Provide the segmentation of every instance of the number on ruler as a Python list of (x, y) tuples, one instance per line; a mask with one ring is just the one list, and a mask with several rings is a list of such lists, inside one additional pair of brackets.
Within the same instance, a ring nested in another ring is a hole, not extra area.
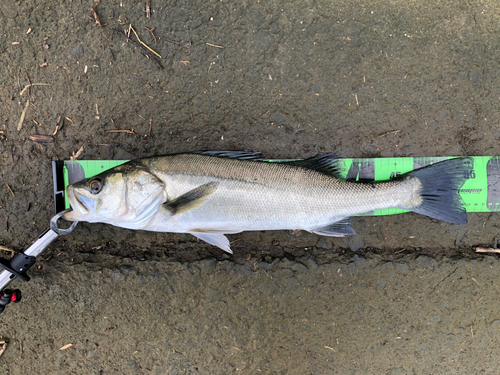
[(390, 179), (394, 179), (400, 176), (401, 174), (401, 172), (391, 172)]
[(464, 170), (464, 178), (467, 179), (475, 179), (476, 175), (473, 169), (471, 170)]

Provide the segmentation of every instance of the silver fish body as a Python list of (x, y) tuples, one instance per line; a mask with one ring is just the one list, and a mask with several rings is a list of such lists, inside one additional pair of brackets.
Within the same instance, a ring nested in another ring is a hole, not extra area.
[(68, 187), (67, 193), (74, 211), (64, 216), (70, 220), (102, 222), (127, 228), (163, 232), (190, 233), (231, 253), (228, 239), (223, 235), (251, 230), (267, 230), (300, 229), (327, 236), (343, 236), (355, 233), (346, 220), (351, 216), (374, 210), (395, 207), (416, 211), (442, 220), (459, 223), (467, 221), (457, 190), (463, 182), (463, 159), (454, 159), (407, 174), (396, 180), (376, 183), (346, 182), (332, 175), (337, 156), (332, 154), (306, 160), (302, 162), (276, 163), (237, 159), (238, 153), (229, 158), (200, 153), (196, 154), (183, 154), (137, 159), (92, 178)]

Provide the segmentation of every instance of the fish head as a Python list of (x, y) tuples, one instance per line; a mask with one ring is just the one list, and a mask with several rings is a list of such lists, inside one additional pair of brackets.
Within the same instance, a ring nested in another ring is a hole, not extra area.
[(119, 166), (96, 176), (68, 186), (66, 190), (66, 195), (70, 203), (72, 210), (64, 215), (64, 219), (72, 221), (84, 221), (94, 223), (101, 222), (132, 229), (141, 229), (147, 225), (166, 200), (165, 184), (156, 176), (144, 169), (123, 167)]

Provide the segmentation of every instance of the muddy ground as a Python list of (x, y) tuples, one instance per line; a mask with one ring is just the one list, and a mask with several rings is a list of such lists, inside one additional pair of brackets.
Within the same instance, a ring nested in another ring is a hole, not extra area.
[[(475, 155), (500, 155), (499, 129), (500, 9), (496, 1), (306, 1), (241, 2), (235, 1), (151, 2), (151, 18), (146, 18), (145, 1), (0, 1), (0, 179), (0, 244), (19, 251), (47, 227), (53, 212), (51, 160), (68, 159), (82, 147), (81, 159), (120, 159), (198, 150), (252, 149), (274, 158), (302, 158), (334, 151), (348, 157)], [(498, 213), (470, 214), (467, 226), (456, 226), (413, 214), (352, 219), (357, 235), (347, 239), (322, 238), (308, 233), (250, 232), (231, 236), (234, 257), (187, 235), (136, 232), (104, 225), (80, 223), (74, 233), (58, 240), (39, 259), (28, 284), (15, 283), (24, 293), (24, 302), (9, 306), (1, 316), (0, 336), (9, 343), (0, 360), (0, 371), (12, 374), (228, 374), (358, 374), (496, 373), (500, 367), (498, 348), (500, 311), (495, 287), (500, 265), (497, 258), (475, 255), (475, 246), (492, 246), (498, 236)], [(162, 56), (155, 62), (116, 30), (127, 30), (131, 24), (141, 40)], [(50, 135), (50, 143), (35, 143), (29, 136)], [(90, 7), (94, 7), (104, 28), (97, 25)]]

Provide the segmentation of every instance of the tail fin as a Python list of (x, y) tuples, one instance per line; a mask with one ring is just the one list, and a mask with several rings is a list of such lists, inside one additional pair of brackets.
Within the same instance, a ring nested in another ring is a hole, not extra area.
[(471, 159), (467, 158), (456, 158), (434, 164), (424, 168), (408, 173), (408, 175), (419, 179), (422, 185), (420, 192), (422, 200), (422, 202), (418, 207), (409, 208), (411, 211), (444, 221), (456, 224), (467, 224), (467, 215), (463, 201), (459, 194), (459, 190), (467, 178), (465, 171), (471, 169)]

